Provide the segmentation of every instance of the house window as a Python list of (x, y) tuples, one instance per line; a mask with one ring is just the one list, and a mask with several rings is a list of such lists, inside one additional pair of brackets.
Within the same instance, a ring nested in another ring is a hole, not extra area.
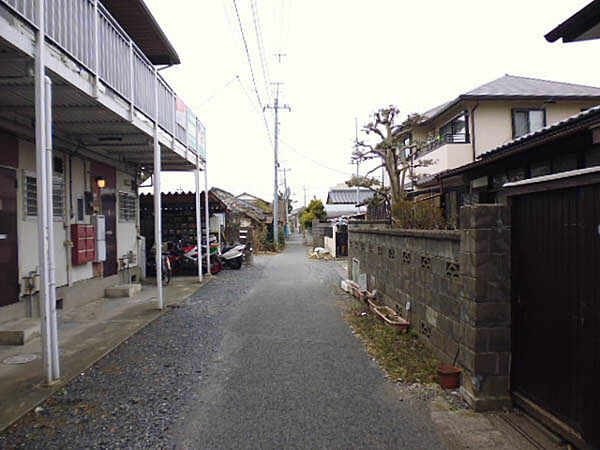
[(515, 138), (543, 128), (546, 124), (546, 117), (544, 109), (515, 109), (512, 111), (513, 133), (513, 137)]
[[(24, 172), (23, 183), (23, 204), (24, 216), (27, 218), (31, 217), (33, 218), (37, 217), (37, 178), (35, 174), (31, 172)], [(64, 178), (62, 174), (54, 174), (53, 179), (53, 215), (55, 220), (64, 220), (65, 197)]]
[(135, 222), (136, 216), (136, 198), (135, 194), (127, 192), (119, 192), (119, 222)]
[(444, 143), (469, 143), (468, 122), (468, 118), (466, 112), (457, 117), (440, 128), (440, 135)]

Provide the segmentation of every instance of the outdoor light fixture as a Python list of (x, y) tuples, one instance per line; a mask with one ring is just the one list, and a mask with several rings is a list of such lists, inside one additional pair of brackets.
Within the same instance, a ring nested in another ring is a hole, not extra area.
[(101, 189), (106, 187), (106, 179), (103, 177), (96, 177), (96, 183), (98, 187), (99, 188)]

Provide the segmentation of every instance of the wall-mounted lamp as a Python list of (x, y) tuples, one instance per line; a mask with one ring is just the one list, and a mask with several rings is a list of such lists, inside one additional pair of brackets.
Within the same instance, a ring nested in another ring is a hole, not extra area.
[(106, 187), (106, 179), (103, 177), (96, 177), (95, 179), (97, 186), (97, 187), (101, 189)]

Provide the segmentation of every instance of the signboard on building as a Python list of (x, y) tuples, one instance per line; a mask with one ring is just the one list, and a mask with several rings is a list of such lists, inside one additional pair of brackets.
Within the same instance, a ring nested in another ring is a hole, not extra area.
[(178, 97), (176, 97), (176, 123), (184, 128), (186, 127), (186, 119), (187, 121), (186, 114), (187, 108), (183, 101)]
[(206, 130), (203, 124), (199, 121), (197, 121), (198, 131), (198, 145), (197, 149), (198, 153), (201, 157), (203, 159), (206, 161)]
[(197, 119), (195, 115), (188, 108), (187, 115), (187, 125), (186, 129), (187, 135), (187, 144), (190, 149), (197, 150)]

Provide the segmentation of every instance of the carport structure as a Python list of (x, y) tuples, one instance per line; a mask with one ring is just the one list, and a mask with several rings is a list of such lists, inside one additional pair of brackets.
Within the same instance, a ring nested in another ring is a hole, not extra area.
[[(60, 376), (57, 342), (55, 269), (53, 215), (53, 149), (84, 157), (130, 174), (137, 186), (152, 175), (155, 193), (159, 194), (161, 189), (161, 171), (194, 171), (196, 176), (197, 228), (200, 237), (200, 171), (204, 172), (206, 188), (205, 128), (160, 75), (157, 65), (179, 64), (179, 58), (142, 0), (108, 1), (103, 5), (99, 0), (0, 0), (0, 127), (23, 140), (35, 142), (36, 162), (39, 275), (39, 294), (46, 376), (49, 383)], [(156, 251), (158, 307), (163, 308), (161, 277), (161, 251)], [(161, 249), (161, 214), (155, 214), (156, 248)], [(154, 211), (161, 211), (160, 195), (155, 195)]]

